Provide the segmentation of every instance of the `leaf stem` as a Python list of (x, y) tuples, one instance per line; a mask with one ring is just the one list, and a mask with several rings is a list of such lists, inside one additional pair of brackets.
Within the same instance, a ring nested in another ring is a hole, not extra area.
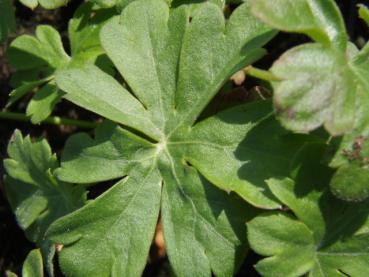
[(245, 73), (245, 74), (262, 80), (270, 82), (276, 81), (280, 81), (280, 79), (272, 73), (269, 71), (264, 70), (256, 68), (252, 66), (248, 66), (243, 70)]
[[(89, 129), (94, 128), (98, 125), (98, 123), (80, 120), (78, 120), (63, 118), (56, 116), (50, 116), (40, 123), (43, 123), (55, 125), (66, 125)], [(26, 122), (30, 121), (30, 117), (22, 113), (9, 112), (5, 111), (0, 111), (0, 119), (14, 120), (17, 121), (24, 121)]]

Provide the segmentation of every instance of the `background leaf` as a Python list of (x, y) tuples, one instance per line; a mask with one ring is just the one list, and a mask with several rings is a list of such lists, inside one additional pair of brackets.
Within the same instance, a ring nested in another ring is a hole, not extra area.
[[(291, 168), (295, 168), (293, 176), (294, 180), (290, 179), (271, 179), (268, 183), (274, 195), (292, 211), (294, 215), (284, 212), (269, 213), (255, 219), (248, 223), (248, 236), (251, 247), (258, 253), (269, 257), (259, 261), (256, 267), (259, 273), (265, 276), (299, 276), (307, 273), (313, 276), (337, 276), (341, 273), (350, 276), (359, 276), (367, 274), (369, 252), (368, 243), (368, 203), (354, 204), (337, 200), (329, 191), (324, 175), (329, 174), (329, 170), (322, 165), (318, 175), (312, 180), (308, 181), (300, 177), (305, 174), (309, 164), (321, 159), (325, 149), (321, 146), (311, 145), (301, 152)], [(311, 177), (314, 169), (309, 169)]]
[(7, 38), (9, 33), (14, 32), (16, 28), (15, 16), (14, 13), (14, 8), (11, 0), (0, 0), (0, 43), (4, 42), (6, 38)]
[[(89, 63), (96, 64), (108, 72), (112, 73), (111, 64), (104, 54), (99, 41), (99, 32), (104, 22), (116, 13), (113, 9), (108, 9), (93, 11), (93, 5), (90, 3), (85, 3), (80, 6), (75, 13), (74, 18), (70, 20), (68, 30), (71, 46), (71, 55), (69, 56), (64, 49), (59, 33), (52, 26), (42, 25), (37, 26), (35, 36), (27, 35), (22, 35), (16, 38), (11, 44), (8, 51), (9, 60), (16, 72), (12, 77), (12, 85), (16, 88), (11, 92), (7, 107), (9, 107), (15, 103), (29, 92), (36, 91), (27, 108), (27, 115), (31, 116), (31, 121), (36, 124), (41, 122), (49, 116), (63, 95), (63, 92), (55, 85), (54, 78), (56, 73), (60, 70), (69, 65)], [(27, 59), (27, 63), (23, 62)]]
[(46, 141), (42, 140), (32, 143), (29, 137), (23, 138), (20, 132), (16, 131), (13, 138), (8, 147), (9, 159), (4, 159), (4, 164), (7, 174), (5, 181), (5, 189), (7, 197), (16, 216), (18, 224), (24, 229), (27, 237), (41, 248), (49, 271), (52, 275), (52, 259), (55, 251), (53, 245), (45, 236), (46, 231), (53, 221), (75, 210), (84, 205), (86, 197), (84, 188), (57, 181), (52, 172), (58, 165), (55, 155), (52, 155), (50, 148)]

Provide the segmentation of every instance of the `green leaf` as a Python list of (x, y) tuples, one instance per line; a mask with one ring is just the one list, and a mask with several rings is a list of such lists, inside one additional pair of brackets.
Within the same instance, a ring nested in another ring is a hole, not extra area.
[(197, 124), (188, 136), (177, 145), (186, 144), (186, 159), (197, 168), (209, 180), (214, 184), (227, 191), (235, 191), (249, 202), (258, 207), (276, 208), (280, 206), (267, 188), (265, 181), (273, 176), (288, 176), (290, 160), (294, 157), (296, 151), (307, 141), (307, 136), (289, 135), (287, 131), (277, 124), (271, 113), (271, 106), (268, 101), (235, 107), (219, 114)]
[(11, 92), (9, 95), (9, 99), (7, 103), (7, 107), (11, 106), (28, 93), (36, 88), (40, 85), (44, 84), (45, 82), (49, 80), (49, 78), (46, 78), (42, 79), (34, 81), (29, 81), (23, 82), (20, 86), (13, 90)]
[[(136, 171), (137, 176), (132, 175), (121, 181), (108, 191), (76, 212), (56, 222), (48, 234), (65, 245), (59, 259), (63, 272), (68, 276), (105, 276), (109, 273), (118, 276), (139, 276), (143, 272), (142, 264), (146, 264), (146, 258), (155, 230), (160, 205), (161, 179), (156, 169), (151, 167), (146, 169), (141, 173)], [(65, 233), (66, 227), (69, 231)]]
[[(95, 138), (92, 140), (88, 134), (81, 133), (71, 136), (66, 143), (62, 159), (62, 168), (56, 170), (57, 177), (68, 182), (85, 183), (85, 184), (123, 177), (127, 175), (130, 170), (144, 162), (153, 159), (157, 153), (155, 146), (143, 139), (125, 130), (110, 122), (105, 122), (98, 127), (95, 132)], [(81, 172), (90, 172), (90, 174), (81, 174)]]
[(56, 155), (52, 155), (50, 148), (46, 141), (42, 140), (32, 143), (29, 137), (23, 138), (20, 132), (16, 131), (8, 147), (9, 158), (4, 160), (4, 164), (7, 174), (5, 181), (5, 189), (7, 197), (16, 216), (18, 223), (31, 241), (36, 243), (42, 250), (50, 271), (51, 265), (51, 260), (54, 252), (54, 248), (49, 240), (44, 237), (45, 232), (52, 222), (84, 205), (85, 201), (85, 192), (83, 187), (79, 186), (74, 186), (57, 180), (51, 172), (59, 166), (55, 156)]
[(283, 81), (274, 83), (275, 94), (274, 98), (275, 108), (278, 115), (284, 126), (292, 130), (300, 132), (305, 132), (313, 130), (322, 125), (333, 135), (339, 135), (351, 130), (355, 119), (355, 110), (357, 95), (356, 95), (360, 85), (360, 80), (351, 69), (351, 65), (347, 61), (346, 56), (338, 54), (330, 49), (318, 44), (305, 44), (305, 45), (294, 48), (283, 55), (273, 66), (270, 71)]
[[(358, 96), (360, 100), (356, 105), (357, 116), (353, 125), (353, 131), (345, 135), (338, 141), (338, 145), (333, 145), (336, 152), (330, 163), (330, 167), (337, 169), (337, 175), (332, 182), (332, 189), (335, 195), (343, 199), (354, 201), (361, 201), (368, 197), (366, 175), (368, 174), (369, 146), (368, 142), (369, 132), (369, 118), (368, 114), (369, 104), (369, 97), (367, 93), (369, 86), (367, 79), (369, 75), (369, 43), (355, 57), (353, 64), (357, 74), (364, 85), (358, 91)], [(354, 184), (352, 178), (352, 172), (355, 172)], [(346, 172), (349, 176), (344, 176)], [(359, 177), (356, 178), (356, 173)]]
[(0, 0), (0, 43), (4, 42), (8, 36), (8, 34), (15, 31), (16, 27), (14, 8), (11, 0)]
[(347, 35), (343, 19), (338, 8), (333, 0), (277, 0), (273, 1), (265, 0), (251, 0), (253, 13), (274, 28), (289, 32), (303, 33), (310, 36), (314, 40), (342, 51), (345, 51), (347, 43)]
[(360, 4), (358, 5), (359, 9), (359, 14), (360, 18), (364, 20), (368, 25), (369, 27), (369, 11), (368, 7), (362, 4)]
[[(44, 25), (39, 25), (36, 30), (36, 36), (24, 35), (18, 37), (11, 43), (8, 54), (11, 65), (17, 70), (13, 77), (15, 88), (12, 92), (7, 106), (12, 105), (22, 97), (32, 90), (36, 90), (36, 93), (30, 102), (27, 108), (27, 114), (31, 116), (31, 121), (36, 124), (41, 122), (49, 116), (57, 103), (61, 98), (63, 94), (61, 90), (56, 87), (53, 80), (56, 72), (69, 65), (73, 65), (83, 63), (95, 63), (108, 72), (111, 66), (109, 62), (105, 57), (99, 41), (99, 34), (102, 24), (115, 13), (113, 10), (99, 10), (93, 13), (92, 3), (85, 3), (78, 8), (74, 16), (69, 23), (69, 35), (71, 47), (71, 56), (67, 55), (62, 44), (61, 38), (59, 34), (53, 27)], [(30, 81), (31, 74), (33, 76)]]
[[(120, 275), (139, 276), (143, 270), (158, 214), (157, 205), (159, 205), (166, 247), (174, 273), (179, 276), (231, 276), (236, 272), (247, 251), (245, 222), (255, 215), (254, 209), (243, 201), (236, 193), (257, 206), (272, 208), (281, 206), (266, 189), (265, 178), (288, 173), (289, 161), (300, 146), (311, 138), (302, 135), (294, 142), (273, 118), (270, 101), (246, 105), (221, 113), (201, 122), (197, 122), (202, 111), (232, 74), (262, 56), (265, 52), (261, 47), (276, 34), (252, 16), (247, 2), (236, 9), (227, 22), (219, 6), (208, 3), (199, 4), (194, 12), (190, 6), (182, 5), (171, 9), (163, 0), (138, 0), (127, 6), (119, 17), (113, 18), (102, 28), (101, 39), (104, 49), (128, 85), (130, 91), (107, 74), (93, 66), (76, 66), (57, 72), (56, 83), (67, 93), (66, 98), (85, 108), (123, 125), (119, 127), (109, 122), (99, 127), (93, 139), (84, 134), (77, 134), (68, 141), (62, 157), (62, 167), (56, 171), (58, 178), (65, 181), (70, 180), (80, 183), (92, 183), (127, 177), (126, 186), (119, 182), (105, 194), (82, 209), (54, 223), (47, 233), (54, 242), (63, 244), (60, 265), (67, 275), (82, 276), (89, 272), (91, 276)], [(123, 192), (118, 201), (111, 200), (120, 188), (130, 190), (132, 178), (136, 182), (133, 186), (136, 190), (142, 187), (135, 197), (125, 198)], [(93, 256), (86, 256), (83, 247), (90, 248), (92, 238), (110, 238), (109, 243), (99, 243)], [(272, 140), (263, 147), (252, 149), (265, 133)], [(268, 169), (272, 163), (279, 163), (278, 169), (265, 174), (265, 157), (269, 158)], [(124, 213), (125, 203), (129, 203), (137, 218)], [(152, 190), (156, 183), (155, 192), (141, 201), (141, 193)], [(141, 243), (133, 250), (126, 250), (129, 245), (135, 245), (138, 239)], [(155, 174), (155, 182), (146, 182), (149, 174)], [(250, 168), (247, 176), (240, 174), (244, 166)], [(141, 223), (148, 217), (152, 225)], [(115, 220), (123, 228), (110, 224)], [(223, 176), (218, 173), (224, 170), (228, 173)], [(105, 210), (103, 218), (99, 214), (100, 210)], [(121, 267), (114, 261), (118, 256)], [(88, 225), (81, 224), (88, 218)], [(272, 151), (272, 145), (280, 149)], [(143, 232), (136, 232), (139, 227)]]
[(27, 7), (31, 9), (35, 9), (38, 5), (38, 1), (36, 0), (20, 0), (21, 3)]
[(55, 9), (60, 7), (65, 6), (68, 4), (69, 0), (20, 0), (21, 3), (31, 9), (34, 9), (39, 5), (44, 8), (47, 9)]
[(43, 265), (41, 251), (38, 249), (33, 249), (27, 256), (25, 261), (24, 262), (22, 270), (22, 276), (25, 277), (42, 277), (44, 276), (43, 269)]
[(310, 145), (301, 152), (293, 164), (294, 171), (293, 178), (277, 179), (272, 179), (268, 181), (269, 186), (275, 196), (290, 209), (294, 214), (283, 212), (277, 212), (267, 213), (254, 219), (248, 223), (248, 237), (251, 248), (259, 254), (267, 257), (256, 264), (257, 271), (263, 276), (301, 276), (307, 274), (311, 276), (364, 276), (369, 274), (369, 250), (367, 246), (369, 242), (368, 207), (368, 201), (359, 204), (340, 201), (331, 194), (324, 175), (330, 174), (328, 169), (321, 165), (321, 169), (317, 172), (311, 167), (309, 171), (310, 176), (315, 175), (314, 179), (307, 182), (300, 174), (305, 175), (309, 164), (321, 159), (326, 148), (318, 145)]
[(361, 166), (353, 164), (340, 167), (337, 171), (332, 179), (331, 184), (331, 188), (333, 193), (338, 197), (344, 200), (351, 201), (361, 201), (366, 199), (369, 195), (369, 170), (361, 167)]
[(26, 115), (31, 117), (31, 122), (36, 124), (49, 116), (52, 112), (54, 106), (62, 99), (63, 93), (59, 90), (54, 81), (51, 81), (43, 86), (36, 94), (31, 100), (27, 108)]
[(333, 1), (309, 0), (301, 0), (297, 1), (281, 0), (271, 2), (262, 0), (258, 1), (253, 0), (252, 5), (253, 12), (264, 21), (274, 27), (285, 31), (303, 33), (312, 37), (315, 42), (302, 45), (289, 50), (278, 59), (272, 67), (271, 71), (279, 81), (273, 82), (275, 109), (283, 125), (289, 129), (298, 132), (309, 132), (323, 125), (329, 133), (335, 136), (350, 132), (354, 125), (355, 119), (358, 115), (356, 107), (359, 98), (360, 90), (368, 91), (367, 72), (363, 75), (355, 60), (368, 51), (366, 50), (358, 54), (356, 47), (348, 42), (342, 17)]

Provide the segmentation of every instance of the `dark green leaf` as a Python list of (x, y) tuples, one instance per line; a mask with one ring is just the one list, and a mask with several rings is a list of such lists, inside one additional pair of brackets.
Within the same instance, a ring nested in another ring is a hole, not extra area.
[(2, 43), (7, 38), (9, 33), (14, 32), (16, 28), (16, 24), (15, 20), (14, 9), (11, 0), (0, 0), (0, 43)]
[(41, 253), (39, 249), (33, 249), (27, 256), (22, 269), (22, 277), (42, 277), (44, 276), (43, 269), (43, 264), (42, 257)]
[(331, 172), (321, 164), (319, 172), (310, 167), (310, 175), (316, 176), (308, 182), (299, 175), (305, 175), (310, 163), (314, 163), (322, 157), (325, 148), (318, 145), (311, 145), (299, 154), (299, 158), (294, 161), (294, 180), (288, 178), (284, 179), (273, 179), (268, 181), (269, 186), (275, 196), (293, 212), (294, 216), (284, 212), (278, 212), (268, 213), (260, 216), (248, 223), (248, 236), (251, 247), (258, 253), (268, 257), (258, 262), (256, 268), (262, 276), (300, 276), (306, 274), (310, 276), (366, 276), (369, 272), (369, 229), (368, 222), (369, 209), (368, 201), (358, 204), (354, 204), (338, 200), (331, 194), (324, 176)]
[(10, 158), (4, 160), (4, 164), (7, 174), (5, 182), (5, 188), (8, 199), (15, 213), (19, 226), (25, 230), (27, 237), (32, 241), (36, 243), (42, 248), (45, 259), (48, 263), (49, 271), (51, 268), (50, 263), (54, 250), (53, 245), (45, 238), (44, 234), (52, 222), (84, 205), (85, 201), (85, 192), (83, 187), (79, 186), (73, 186), (69, 184), (57, 181), (52, 172), (58, 165), (55, 155), (52, 155), (49, 145), (43, 140), (32, 143), (29, 137), (23, 138), (20, 132), (16, 131), (8, 147), (8, 153)]

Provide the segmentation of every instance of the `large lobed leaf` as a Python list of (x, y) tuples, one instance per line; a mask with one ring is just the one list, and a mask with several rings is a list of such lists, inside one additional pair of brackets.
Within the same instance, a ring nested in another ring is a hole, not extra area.
[(366, 49), (359, 53), (354, 46), (349, 43), (342, 17), (333, 0), (280, 0), (276, 1), (258, 0), (252, 0), (252, 7), (253, 13), (271, 26), (275, 28), (290, 32), (296, 32), (309, 35), (315, 42), (302, 45), (292, 49), (283, 54), (271, 68), (271, 72), (280, 80), (273, 83), (275, 93), (274, 98), (275, 108), (283, 125), (292, 130), (300, 132), (307, 132), (324, 125), (327, 131), (333, 135), (339, 135), (350, 132), (353, 128), (356, 116), (360, 116), (356, 108), (361, 102), (361, 91), (369, 92), (367, 80), (369, 76), (358, 68), (356, 61), (359, 57), (367, 53)]
[(27, 35), (22, 35), (16, 38), (11, 44), (8, 51), (9, 60), (12, 66), (16, 71), (12, 78), (12, 86), (16, 88), (11, 92), (7, 106), (12, 105), (25, 95), (31, 91), (37, 90), (27, 107), (26, 113), (31, 119), (32, 123), (39, 123), (49, 116), (57, 103), (61, 100), (63, 93), (56, 85), (54, 80), (56, 72), (60, 69), (70, 64), (90, 62), (106, 68), (107, 59), (104, 56), (98, 37), (99, 32), (103, 23), (114, 14), (114, 10), (101, 10), (97, 11), (91, 16), (93, 5), (90, 3), (85, 3), (79, 8), (69, 23), (69, 34), (71, 50), (71, 55), (69, 56), (64, 49), (60, 35), (53, 27), (46, 25), (39, 25), (36, 29), (35, 36)]
[(49, 272), (52, 272), (52, 264), (51, 260), (55, 250), (53, 244), (45, 237), (45, 233), (48, 227), (57, 219), (79, 208), (84, 205), (86, 199), (85, 190), (81, 185), (75, 186), (57, 180), (52, 172), (59, 166), (55, 156), (51, 152), (49, 145), (43, 140), (32, 143), (29, 137), (23, 138), (20, 132), (16, 131), (8, 147), (9, 158), (4, 160), (4, 164), (7, 174), (5, 181), (5, 189), (8, 199), (17, 219), (18, 224), (25, 232), (29, 239), (40, 247), (45, 257)]
[(359, 204), (340, 201), (332, 195), (326, 185), (330, 174), (328, 169), (323, 166), (317, 166), (317, 160), (321, 159), (325, 149), (324, 145), (313, 144), (306, 147), (299, 154), (293, 166), (293, 173), (291, 178), (281, 179), (271, 179), (268, 183), (274, 195), (292, 211), (294, 215), (284, 212), (276, 212), (266, 213), (257, 217), (247, 224), (250, 246), (258, 253), (268, 257), (256, 263), (256, 268), (262, 276), (301, 276), (307, 274), (311, 276), (365, 276), (369, 274), (369, 228), (368, 214), (369, 210), (368, 200)]
[[(299, 147), (306, 141), (308, 137), (289, 135), (273, 118), (271, 106), (268, 101), (236, 107), (198, 123), (197, 119), (204, 108), (233, 73), (261, 57), (266, 52), (260, 47), (276, 34), (251, 15), (248, 1), (236, 9), (226, 23), (221, 8), (211, 3), (201, 3), (194, 9), (183, 4), (171, 9), (163, 0), (138, 0), (127, 6), (119, 17), (113, 18), (102, 28), (101, 39), (103, 47), (132, 91), (125, 88), (117, 81), (93, 65), (72, 67), (59, 71), (56, 78), (58, 86), (66, 92), (66, 98), (79, 105), (125, 126), (121, 128), (109, 122), (97, 128), (93, 140), (85, 134), (77, 134), (68, 141), (62, 159), (62, 167), (57, 172), (58, 178), (65, 181), (72, 180), (79, 183), (92, 183), (120, 178), (124, 178), (104, 194), (81, 209), (54, 223), (47, 235), (55, 242), (63, 244), (60, 260), (61, 269), (68, 275), (84, 276), (87, 271), (92, 276), (122, 275), (139, 276), (144, 268), (145, 260), (160, 211), (167, 253), (175, 274), (181, 276), (210, 276), (212, 272), (218, 276), (229, 276), (235, 273), (246, 252), (245, 222), (255, 214), (253, 208), (241, 200), (234, 192), (258, 207), (276, 208), (281, 206), (268, 190), (264, 180), (277, 175), (287, 176), (290, 160)], [(89, 249), (87, 256), (82, 249)]]

